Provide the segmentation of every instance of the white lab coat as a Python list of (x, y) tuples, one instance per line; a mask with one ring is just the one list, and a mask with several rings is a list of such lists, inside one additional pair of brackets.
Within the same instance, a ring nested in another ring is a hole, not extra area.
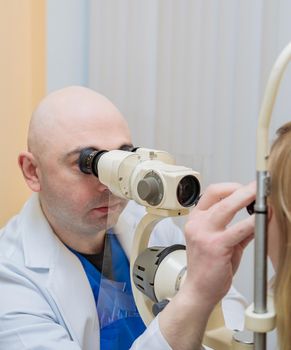
[[(57, 238), (44, 216), (40, 207), (37, 195), (33, 195), (25, 205), (20, 214), (12, 219), (0, 232), (0, 349), (11, 350), (27, 349), (34, 350), (99, 350), (99, 325), (94, 298), (91, 288), (79, 259)], [(170, 348), (160, 332), (156, 318), (133, 345), (132, 349), (170, 350)], [(128, 213), (128, 221), (123, 215), (115, 230), (126, 230), (118, 236), (125, 252), (129, 253), (132, 240), (133, 229), (137, 221), (137, 215)], [(229, 312), (235, 306), (237, 311), (236, 315), (240, 315), (244, 306), (243, 300), (233, 289), (229, 295)], [(168, 239), (172, 240), (175, 235), (175, 229), (171, 229), (169, 235), (165, 234), (161, 235), (154, 233), (151, 244), (168, 245)], [(237, 328), (241, 327), (242, 317), (238, 317), (230, 326)], [(181, 238), (171, 243), (181, 242)]]

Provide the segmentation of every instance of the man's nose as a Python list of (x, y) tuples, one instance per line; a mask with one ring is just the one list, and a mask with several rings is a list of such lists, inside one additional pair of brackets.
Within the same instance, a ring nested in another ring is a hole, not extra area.
[(97, 183), (97, 190), (100, 192), (104, 192), (108, 191), (109, 193), (109, 190), (107, 186), (102, 183), (98, 180)]
[(88, 181), (88, 186), (90, 186), (92, 191), (92, 192), (97, 191), (101, 193), (106, 192), (106, 191), (110, 192), (110, 191), (107, 186), (102, 183), (97, 177), (90, 175), (89, 175), (87, 179)]

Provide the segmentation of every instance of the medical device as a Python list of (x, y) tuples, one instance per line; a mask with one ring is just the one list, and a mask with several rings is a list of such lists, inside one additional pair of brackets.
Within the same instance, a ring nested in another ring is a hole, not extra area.
[[(155, 225), (161, 220), (170, 216), (179, 216), (188, 214), (190, 208), (194, 206), (199, 199), (200, 189), (199, 174), (191, 169), (176, 165), (171, 155), (167, 152), (143, 148), (137, 148), (134, 152), (118, 150), (108, 151), (98, 151), (90, 147), (81, 151), (79, 159), (79, 168), (83, 173), (96, 175), (101, 183), (105, 184), (113, 194), (125, 199), (132, 199), (146, 207), (147, 212), (138, 225), (135, 232), (131, 254), (130, 265), (133, 295), (140, 314), (145, 324), (149, 324), (153, 318), (179, 290), (186, 276), (187, 271), (185, 245), (176, 245), (168, 247), (148, 247), (150, 235)], [(204, 340), (205, 344), (215, 348), (219, 343), (220, 349), (226, 349), (226, 345), (232, 340), (232, 332), (225, 328), (220, 303), (211, 315)]]
[[(79, 164), (81, 170), (86, 173), (96, 175), (102, 183), (106, 185), (112, 193), (120, 197), (133, 200), (146, 207), (147, 213), (142, 219), (136, 229), (130, 261), (133, 294), (142, 319), (147, 325), (156, 315), (178, 291), (186, 275), (186, 261), (185, 246), (177, 245), (169, 247), (154, 247), (148, 248), (149, 237), (155, 225), (165, 217), (184, 215), (194, 206), (199, 197), (200, 191), (199, 174), (191, 169), (175, 165), (172, 157), (166, 152), (140, 148), (134, 152), (120, 151), (97, 151), (93, 149), (86, 149), (81, 152)], [(271, 115), (280, 82), (284, 71), (291, 58), (291, 42), (282, 52), (275, 63), (268, 81), (260, 112), (257, 133), (257, 189), (255, 209), (255, 269), (254, 282), (255, 288), (254, 303), (246, 311), (246, 328), (254, 333), (254, 343), (247, 332), (236, 332), (226, 329), (220, 303), (214, 310), (210, 317), (203, 340), (204, 344), (216, 350), (266, 350), (266, 333), (275, 328), (275, 313), (272, 300), (267, 298), (267, 254), (266, 243), (267, 221), (267, 197), (270, 192), (270, 180), (267, 167), (269, 144), (268, 134)]]

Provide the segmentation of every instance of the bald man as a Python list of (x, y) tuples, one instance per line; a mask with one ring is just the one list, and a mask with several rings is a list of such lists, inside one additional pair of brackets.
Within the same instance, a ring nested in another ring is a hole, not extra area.
[[(237, 211), (251, 202), (255, 195), (254, 185), (222, 184), (210, 187), (192, 212), (186, 228), (188, 271), (186, 280), (181, 289), (168, 305), (146, 329), (140, 318), (133, 300), (129, 277), (129, 264), (125, 252), (130, 250), (130, 240), (123, 246), (119, 241), (114, 226), (126, 203), (113, 195), (96, 177), (81, 172), (78, 165), (80, 153), (85, 148), (104, 149), (128, 149), (132, 147), (129, 129), (122, 115), (108, 99), (87, 88), (79, 87), (69, 87), (50, 94), (42, 101), (32, 115), (28, 138), (28, 150), (19, 154), (19, 164), (26, 182), (34, 194), (25, 205), (21, 212), (0, 231), (0, 349), (37, 349), (86, 350), (141, 349), (186, 350), (200, 349), (202, 338), (208, 318), (214, 306), (228, 291), (243, 250), (253, 233), (253, 221), (251, 217), (230, 227), (229, 223)], [(163, 245), (163, 235), (152, 244)]]

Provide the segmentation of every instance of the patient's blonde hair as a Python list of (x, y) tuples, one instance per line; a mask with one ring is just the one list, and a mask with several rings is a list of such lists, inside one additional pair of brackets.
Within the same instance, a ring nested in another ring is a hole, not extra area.
[(278, 224), (279, 234), (279, 259), (274, 286), (275, 298), (275, 303), (277, 315), (277, 322), (278, 338), (280, 350), (289, 350), (291, 347), (291, 122), (288, 122), (277, 131), (277, 138), (272, 146), (269, 161), (269, 169), (271, 176), (271, 191), (270, 200)]

